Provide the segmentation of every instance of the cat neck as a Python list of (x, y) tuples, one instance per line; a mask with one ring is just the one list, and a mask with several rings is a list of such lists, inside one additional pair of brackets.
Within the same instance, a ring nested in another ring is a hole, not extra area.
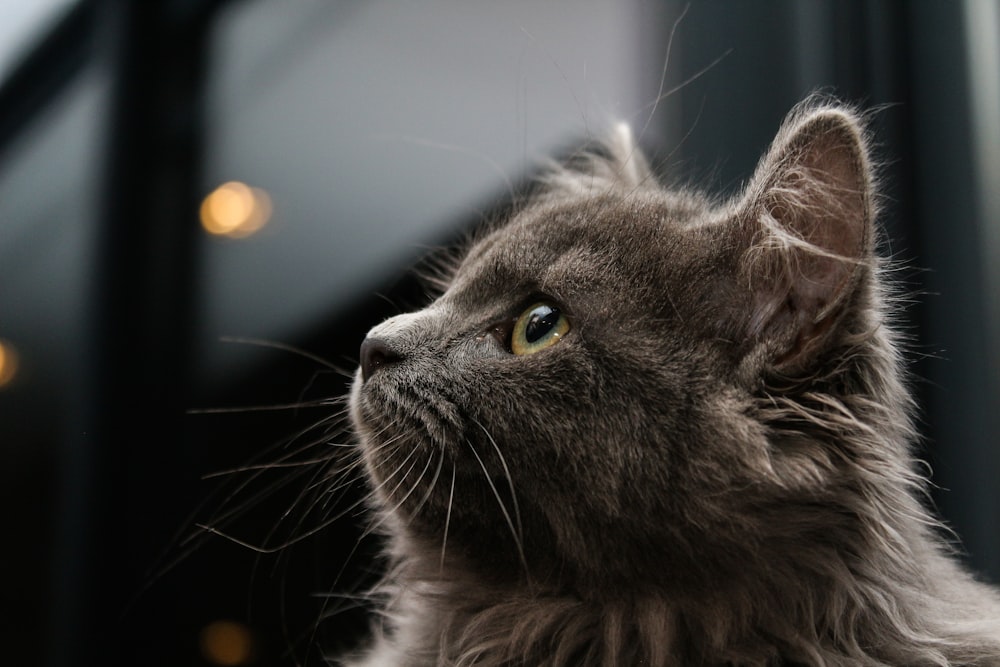
[(589, 600), (571, 593), (548, 590), (532, 582), (510, 587), (487, 583), (449, 559), (447, 574), (442, 574), (439, 563), (422, 562), (410, 556), (395, 569), (387, 593), (391, 600), (383, 614), (391, 630), (383, 636), (373, 655), (382, 656), (369, 664), (417, 665), (470, 664), (485, 667), (508, 665), (654, 665), (687, 664), (677, 609), (666, 601), (653, 597)]
[[(706, 594), (696, 599), (677, 599), (658, 593), (636, 593), (589, 598), (530, 582), (517, 585), (488, 583), (453, 556), (442, 565), (440, 555), (422, 554), (412, 543), (396, 544), (393, 570), (381, 592), (388, 600), (382, 612), (385, 627), (363, 665), (476, 665), (482, 667), (521, 665), (583, 666), (610, 665), (840, 664), (849, 657), (857, 664), (979, 664), (977, 652), (987, 656), (999, 648), (988, 641), (972, 649), (971, 642), (997, 608), (995, 599), (988, 597), (933, 548), (911, 555), (916, 561), (894, 581), (870, 581), (865, 572), (844, 570), (830, 578), (800, 576), (796, 582), (764, 581)], [(897, 607), (881, 604), (887, 587), (907, 603), (905, 615)], [(977, 601), (983, 615), (969, 614), (970, 601)], [(950, 635), (954, 646), (930, 639)], [(932, 618), (948, 618), (948, 626), (933, 625)], [(820, 606), (837, 612), (817, 615)], [(874, 627), (884, 631), (876, 637), (867, 631)], [(962, 654), (950, 655), (963, 644)], [(864, 568), (868, 575), (879, 568)], [(950, 582), (944, 589), (935, 582)]]

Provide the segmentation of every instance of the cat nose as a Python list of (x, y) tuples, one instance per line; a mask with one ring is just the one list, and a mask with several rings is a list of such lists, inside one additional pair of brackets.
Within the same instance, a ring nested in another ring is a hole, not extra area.
[(376, 338), (366, 338), (363, 342), (360, 349), (360, 361), (363, 381), (367, 381), (373, 373), (383, 366), (403, 360), (402, 355), (391, 347), (384, 339)]

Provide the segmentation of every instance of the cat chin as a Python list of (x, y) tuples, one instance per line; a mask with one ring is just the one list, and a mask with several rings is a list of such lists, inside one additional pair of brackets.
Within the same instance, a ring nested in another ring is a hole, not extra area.
[(348, 401), (349, 415), (355, 434), (360, 436), (359, 431), (364, 428), (364, 421), (362, 418), (360, 410), (360, 393), (362, 389), (363, 382), (361, 378), (361, 369), (359, 368), (355, 371), (353, 380), (351, 384)]

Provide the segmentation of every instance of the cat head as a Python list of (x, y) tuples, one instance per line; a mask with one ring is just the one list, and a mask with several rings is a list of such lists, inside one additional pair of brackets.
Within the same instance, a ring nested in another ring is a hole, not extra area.
[(471, 247), (442, 296), (421, 311), (392, 318), (370, 330), (352, 391), (352, 415), (378, 507), (391, 533), (411, 551), (499, 580), (527, 577), (591, 594), (661, 587), (676, 595), (703, 589), (705, 581), (736, 581), (754, 560), (775, 571), (795, 567), (796, 554), (860, 542), (872, 498), (907, 481), (899, 435), (906, 429), (890, 344), (882, 320), (873, 245), (875, 193), (867, 146), (858, 116), (843, 107), (812, 103), (791, 113), (743, 193), (727, 203), (659, 186), (624, 127), (602, 151), (553, 172), (531, 203)]

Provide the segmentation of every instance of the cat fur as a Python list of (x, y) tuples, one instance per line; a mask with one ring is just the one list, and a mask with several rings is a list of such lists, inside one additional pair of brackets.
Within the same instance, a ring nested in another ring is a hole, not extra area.
[[(370, 648), (343, 660), (352, 667), (666, 665), (1000, 665), (1000, 596), (956, 563), (945, 531), (927, 508), (926, 485), (914, 455), (913, 405), (905, 383), (888, 270), (876, 252), (878, 191), (863, 119), (853, 108), (813, 98), (792, 111), (743, 192), (728, 202), (659, 185), (624, 125), (616, 129), (607, 145), (547, 174), (538, 193), (507, 222), (472, 245), (441, 297), (423, 310), (390, 319), (368, 333), (383, 346), (378, 368), (356, 377), (351, 398), (353, 420), (371, 483), (374, 516), (387, 541), (391, 568), (375, 595), (382, 606)], [(563, 341), (534, 355), (513, 356), (502, 341), (520, 310), (541, 297), (562, 304), (573, 326)]]

